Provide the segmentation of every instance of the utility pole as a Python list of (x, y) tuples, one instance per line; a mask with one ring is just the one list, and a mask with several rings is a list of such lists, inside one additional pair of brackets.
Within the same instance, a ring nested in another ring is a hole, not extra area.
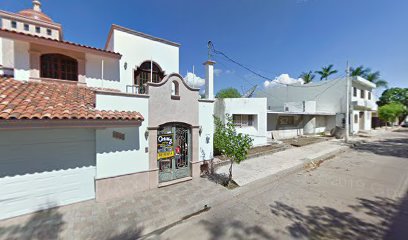
[(350, 124), (350, 84), (350, 70), (348, 61), (347, 60), (346, 78), (346, 107), (345, 132), (345, 142), (347, 143), (349, 142)]

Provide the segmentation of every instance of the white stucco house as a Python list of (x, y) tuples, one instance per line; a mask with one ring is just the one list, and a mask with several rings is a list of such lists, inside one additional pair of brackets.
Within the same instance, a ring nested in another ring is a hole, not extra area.
[[(310, 134), (318, 134), (324, 132), (329, 132), (337, 126), (344, 127), (345, 123), (347, 85), (346, 78), (337, 79), (310, 83), (304, 85), (298, 84), (272, 87), (258, 93), (257, 96), (267, 98), (267, 125), (268, 137), (279, 139), (293, 137)], [(376, 85), (360, 77), (351, 77), (352, 84), (349, 90), (350, 98), (350, 127), (351, 133), (356, 133), (362, 130), (371, 130), (371, 125), (372, 113), (377, 111), (376, 101), (372, 93)]]
[[(347, 82), (345, 78), (310, 83), (309, 84), (277, 85), (258, 91), (255, 98), (247, 98), (217, 99), (215, 103), (215, 115), (224, 120), (226, 114), (232, 116), (238, 132), (248, 134), (254, 141), (254, 146), (259, 146), (267, 144), (272, 139), (283, 139), (306, 135), (315, 135), (326, 132), (331, 132), (336, 126), (343, 128), (345, 124)], [(376, 86), (367, 80), (360, 77), (352, 77), (349, 90), (350, 98), (350, 132), (355, 134), (363, 130), (371, 130), (372, 116), (377, 110), (376, 100), (372, 93)]]
[(232, 117), (232, 119), (238, 133), (248, 134), (253, 140), (253, 147), (260, 146), (267, 144), (267, 98), (227, 98), (225, 99), (217, 99), (215, 103), (215, 110), (214, 115), (220, 118), (224, 123), (225, 121), (226, 114)]
[(213, 61), (204, 62), (206, 70), (206, 98), (199, 99), (199, 90), (189, 86), (179, 74), (179, 52), (180, 44), (115, 25), (111, 27), (105, 47), (101, 49), (64, 40), (62, 26), (41, 11), (41, 1), (33, 0), (33, 8), (14, 13), (0, 11), (0, 184), (0, 220), (37, 211), (45, 208), (89, 200), (103, 201), (112, 198), (120, 198), (132, 193), (188, 180), (200, 176), (200, 165), (213, 157), (213, 116), (214, 110), (213, 81)]

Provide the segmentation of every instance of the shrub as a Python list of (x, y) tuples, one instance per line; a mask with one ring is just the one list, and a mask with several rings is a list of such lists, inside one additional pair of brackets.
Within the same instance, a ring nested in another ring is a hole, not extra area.
[(214, 116), (215, 129), (214, 138), (214, 151), (220, 153), (225, 156), (230, 160), (230, 165), (229, 172), (228, 183), (230, 183), (232, 179), (232, 167), (234, 162), (238, 164), (247, 158), (248, 151), (252, 146), (253, 139), (252, 139), (246, 134), (237, 133), (234, 125), (232, 121), (232, 117), (228, 114), (226, 114), (225, 119), (225, 125), (220, 118)]

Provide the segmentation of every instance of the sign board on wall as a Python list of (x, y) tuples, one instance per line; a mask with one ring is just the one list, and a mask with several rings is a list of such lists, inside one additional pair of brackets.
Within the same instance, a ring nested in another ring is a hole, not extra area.
[(113, 130), (112, 136), (113, 138), (124, 141), (125, 139), (125, 134), (120, 132), (114, 131)]
[(172, 157), (174, 156), (173, 139), (173, 134), (160, 134), (162, 135), (158, 135), (157, 142), (158, 160), (167, 158)]

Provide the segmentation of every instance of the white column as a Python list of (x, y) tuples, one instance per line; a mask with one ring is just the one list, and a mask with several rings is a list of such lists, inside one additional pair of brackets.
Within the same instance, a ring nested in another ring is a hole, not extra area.
[(214, 66), (215, 62), (210, 60), (207, 61), (202, 64), (205, 65), (206, 71), (206, 75), (205, 82), (206, 86), (205, 91), (205, 95), (206, 99), (210, 99), (210, 100), (214, 99)]

